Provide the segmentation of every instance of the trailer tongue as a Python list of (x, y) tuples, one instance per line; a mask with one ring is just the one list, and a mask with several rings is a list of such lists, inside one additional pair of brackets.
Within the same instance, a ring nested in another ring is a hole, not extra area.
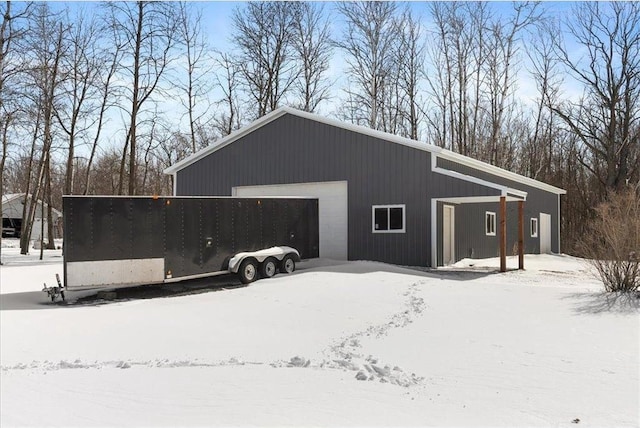
[(119, 287), (173, 282), (228, 273), (237, 273), (243, 283), (250, 283), (261, 277), (271, 277), (278, 272), (289, 273), (293, 271), (298, 260), (319, 257), (318, 198), (242, 198), (220, 197), (123, 197), (101, 196), (65, 196), (63, 200), (64, 218), (64, 290), (106, 287)]

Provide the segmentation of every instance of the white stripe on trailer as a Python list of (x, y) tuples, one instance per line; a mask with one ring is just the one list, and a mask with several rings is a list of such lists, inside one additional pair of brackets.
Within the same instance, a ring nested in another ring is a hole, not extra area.
[(96, 261), (66, 262), (66, 281), (65, 286), (69, 289), (108, 286), (116, 284), (120, 286), (125, 285), (132, 285), (162, 283), (164, 279), (164, 258), (151, 258), (145, 259), (106, 260)]

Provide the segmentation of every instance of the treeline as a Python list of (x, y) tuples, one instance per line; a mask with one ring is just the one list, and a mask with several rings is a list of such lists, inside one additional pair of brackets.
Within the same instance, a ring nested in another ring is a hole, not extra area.
[[(563, 199), (563, 251), (571, 252), (595, 206), (607, 198), (608, 192), (640, 183), (640, 4), (633, 2), (582, 2), (570, 6), (562, 17), (549, 13), (544, 3), (439, 2), (409, 5), (397, 2), (349, 2), (339, 3), (253, 2), (237, 4), (229, 18), (232, 29), (225, 44), (208, 41), (202, 4), (166, 2), (114, 2), (86, 5), (5, 2), (0, 5), (0, 84), (1, 192), (25, 192), (60, 208), (62, 194), (171, 194), (171, 178), (161, 174), (166, 167), (283, 104), (434, 144), (566, 189)], [(527, 81), (535, 85), (535, 95), (523, 100), (518, 91)], [(26, 205), (24, 218), (33, 220), (35, 206)]]

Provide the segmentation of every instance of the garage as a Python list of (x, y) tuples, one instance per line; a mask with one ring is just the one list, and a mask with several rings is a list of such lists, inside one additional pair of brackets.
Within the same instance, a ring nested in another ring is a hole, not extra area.
[[(319, 255), (323, 258), (378, 261), (400, 265), (436, 267), (444, 262), (453, 263), (465, 257), (483, 258), (506, 254), (508, 247), (538, 253), (542, 244), (545, 251), (559, 252), (560, 196), (564, 190), (435, 146), (287, 107), (281, 107), (167, 168), (164, 173), (173, 175), (174, 196), (227, 196), (250, 197), (305, 196), (319, 198)], [(520, 233), (535, 217), (545, 227), (541, 242), (538, 233)], [(541, 212), (551, 214), (550, 220), (539, 218)], [(504, 196), (505, 205), (504, 216), (500, 202)], [(443, 226), (447, 226), (447, 235), (443, 237)]]
[(347, 181), (334, 181), (330, 182), (323, 182), (251, 186), (238, 186), (233, 188), (233, 196), (245, 197), (266, 196), (289, 196), (316, 197), (319, 201), (319, 251), (320, 257), (341, 260), (347, 260), (348, 252), (348, 222), (347, 193), (348, 189)]

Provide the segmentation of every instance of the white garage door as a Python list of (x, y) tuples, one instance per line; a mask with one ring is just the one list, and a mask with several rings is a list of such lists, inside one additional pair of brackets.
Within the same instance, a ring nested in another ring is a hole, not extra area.
[(325, 182), (254, 186), (233, 187), (233, 195), (243, 197), (266, 196), (300, 196), (315, 197), (319, 199), (319, 257), (343, 260), (347, 259), (348, 228), (347, 207), (347, 181), (337, 181), (335, 182)]

